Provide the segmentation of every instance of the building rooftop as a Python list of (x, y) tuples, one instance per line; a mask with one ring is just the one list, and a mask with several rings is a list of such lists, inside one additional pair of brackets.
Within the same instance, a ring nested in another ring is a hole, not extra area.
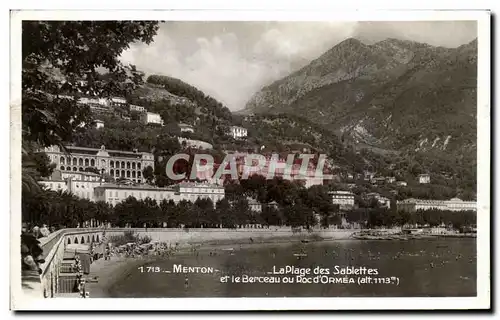
[(94, 152), (105, 151), (109, 153), (115, 153), (131, 155), (149, 154), (151, 153), (143, 152), (128, 151), (118, 150), (106, 149), (102, 147), (100, 148), (93, 148), (74, 146), (64, 146), (69, 150), (73, 150), (78, 151), (76, 150), (87, 151), (92, 151)]
[(194, 187), (211, 188), (224, 189), (223, 187), (215, 184), (204, 183), (194, 182), (181, 182), (176, 185), (176, 186), (181, 187)]
[(93, 172), (90, 172), (74, 171), (62, 170), (58, 170), (62, 173), (60, 174), (77, 174), (89, 176), (99, 176), (101, 175)]
[(174, 190), (170, 187), (164, 187), (162, 188), (154, 186), (143, 184), (137, 185), (117, 184), (110, 183), (108, 184), (104, 184), (97, 187), (95, 188), (110, 189), (129, 189), (140, 190), (161, 191), (168, 191), (173, 192)]
[(397, 202), (401, 203), (437, 203), (456, 202), (476, 202), (474, 201), (464, 201), (458, 198), (453, 198), (449, 200), (445, 200), (427, 199), (421, 199), (410, 198), (399, 201)]
[(336, 194), (351, 195), (355, 195), (352, 192), (348, 191), (339, 190), (337, 191), (331, 191), (327, 193), (330, 194)]

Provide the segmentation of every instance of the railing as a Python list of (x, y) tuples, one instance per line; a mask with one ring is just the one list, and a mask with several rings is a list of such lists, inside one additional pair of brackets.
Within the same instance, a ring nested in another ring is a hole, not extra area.
[(79, 235), (92, 233), (99, 232), (103, 232), (107, 229), (99, 228), (84, 228), (86, 229), (78, 228), (71, 229), (63, 229), (56, 232), (50, 235), (46, 238), (39, 238), (43, 251), (45, 263), (40, 266), (42, 270), (42, 277), (44, 276), (49, 266), (53, 260), (61, 245), (64, 247), (65, 245), (65, 236)]
[[(40, 265), (41, 273), (38, 279), (41, 285), (40, 296), (50, 297), (54, 297), (58, 290), (59, 266), (63, 259), (68, 237), (74, 243), (74, 237), (84, 236), (85, 243), (90, 243), (87, 238), (94, 238), (97, 242), (96, 234), (101, 237), (104, 231), (109, 235), (114, 235), (125, 232), (147, 233), (159, 240), (175, 243), (180, 242), (199, 242), (207, 241), (207, 239), (218, 240), (225, 238), (226, 233), (235, 235), (238, 234), (237, 238), (243, 238), (251, 236), (259, 236), (267, 231), (275, 235), (281, 231), (292, 234), (292, 230), (288, 227), (271, 227), (269, 228), (239, 228), (235, 229), (211, 228), (194, 228), (190, 229), (178, 228), (81, 228), (63, 229), (53, 233), (48, 236), (39, 239), (43, 252), (45, 262)], [(36, 276), (30, 275), (30, 280), (24, 274), (22, 280), (23, 285), (36, 280)], [(339, 230), (319, 229), (313, 231), (326, 232), (351, 232), (354, 230)], [(40, 289), (33, 289), (36, 291), (40, 291)]]
[[(26, 294), (48, 297), (54, 297), (57, 292), (59, 273), (59, 264), (63, 259), (67, 238), (73, 236), (77, 236), (103, 232), (107, 229), (101, 228), (88, 228), (84, 229), (80, 228), (75, 228), (71, 229), (63, 229), (55, 232), (46, 237), (38, 239), (43, 252), (44, 263), (40, 265), (41, 275), (23, 272), (21, 282)], [(112, 230), (116, 232), (122, 230)]]

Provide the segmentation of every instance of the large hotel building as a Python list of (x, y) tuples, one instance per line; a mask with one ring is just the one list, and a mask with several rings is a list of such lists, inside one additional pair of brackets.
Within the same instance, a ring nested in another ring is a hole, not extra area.
[(151, 153), (132, 151), (106, 150), (103, 145), (100, 149), (94, 148), (90, 148), (70, 146), (66, 147), (68, 153), (64, 152), (57, 146), (53, 146), (43, 149), (51, 161), (56, 164), (56, 168), (62, 171), (82, 172), (89, 168), (96, 168), (102, 173), (106, 173), (115, 178), (125, 178), (138, 183), (144, 182), (142, 172), (146, 167), (151, 166), (154, 170), (154, 157)]
[(217, 201), (221, 200), (225, 197), (224, 187), (205, 183), (197, 183), (185, 182), (170, 187), (160, 188), (147, 185), (135, 186), (111, 184), (103, 184), (94, 188), (95, 201), (104, 201), (114, 206), (130, 197), (133, 197), (139, 200), (149, 198), (160, 202), (164, 200), (170, 201), (171, 200), (175, 203), (185, 200), (193, 203), (198, 199), (210, 199), (215, 206)]
[(410, 198), (402, 201), (397, 201), (397, 206), (398, 210), (402, 211), (411, 212), (415, 212), (421, 210), (429, 210), (434, 209), (438, 210), (461, 211), (477, 211), (477, 205), (476, 201), (464, 201), (458, 198), (453, 198), (449, 200), (426, 200)]
[[(93, 201), (104, 201), (114, 206), (131, 196), (140, 199), (152, 198), (158, 201), (167, 200), (172, 200), (177, 203), (183, 200), (194, 202), (198, 199), (211, 199), (214, 204), (225, 197), (224, 187), (208, 183), (193, 183), (185, 182), (165, 188), (160, 188), (144, 184), (142, 170), (150, 165), (154, 170), (154, 156), (150, 153), (136, 151), (132, 152), (113, 150), (106, 150), (104, 146), (99, 149), (70, 146), (66, 147), (67, 153), (62, 151), (58, 146), (52, 146), (44, 149), (51, 162), (57, 164), (52, 176), (39, 182), (50, 190), (70, 192), (81, 198)], [(115, 178), (125, 178), (137, 184), (124, 184), (106, 183), (102, 176), (104, 172)], [(89, 168), (96, 168), (101, 174), (84, 171)]]

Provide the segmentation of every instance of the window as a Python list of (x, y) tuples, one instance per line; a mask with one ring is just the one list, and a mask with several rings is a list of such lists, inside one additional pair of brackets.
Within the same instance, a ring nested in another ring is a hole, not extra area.
[(115, 197), (118, 197), (118, 191), (115, 192)]

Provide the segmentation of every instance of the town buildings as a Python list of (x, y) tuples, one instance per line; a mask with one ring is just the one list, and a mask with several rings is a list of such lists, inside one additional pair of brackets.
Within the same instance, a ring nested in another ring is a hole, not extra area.
[(189, 125), (190, 124), (179, 123), (178, 125), (179, 127), (181, 132), (187, 132), (194, 133), (194, 129), (193, 126)]
[(474, 201), (464, 201), (458, 198), (453, 198), (449, 200), (426, 200), (410, 198), (397, 202), (397, 207), (399, 211), (411, 212), (415, 212), (419, 210), (429, 210), (434, 209), (439, 210), (462, 211), (469, 211), (467, 210), (477, 211), (477, 203)]
[(160, 202), (164, 200), (175, 200), (175, 193), (173, 189), (169, 188), (158, 188), (147, 185), (132, 185), (110, 184), (104, 184), (96, 187), (94, 190), (95, 201), (103, 201), (114, 206), (130, 197), (134, 197), (138, 200), (142, 200), (149, 198)]
[(380, 207), (384, 207), (389, 209), (391, 205), (391, 203), (390, 199), (382, 196), (378, 193), (376, 193), (372, 192), (374, 193), (369, 193), (365, 194), (364, 198), (367, 200), (376, 199)]
[(418, 176), (418, 180), (420, 184), (426, 184), (430, 183), (430, 175), (428, 174), (421, 174)]
[(81, 172), (65, 171), (55, 170), (51, 176), (45, 180), (39, 181), (39, 183), (51, 190), (64, 192), (65, 191), (70, 192), (80, 198), (87, 199), (91, 201), (95, 201), (94, 194), (94, 189), (98, 186), (102, 185), (103, 182), (100, 175), (92, 172)]
[(95, 124), (97, 129), (103, 128), (104, 126), (104, 122), (101, 120), (95, 120)]
[(153, 123), (156, 124), (163, 125), (163, 121), (160, 115), (156, 113), (149, 112), (145, 112), (140, 114), (140, 121), (144, 123), (145, 124)]
[(110, 100), (110, 104), (113, 106), (120, 106), (125, 105), (127, 104), (127, 100), (125, 98), (121, 97), (112, 97)]
[(218, 201), (223, 199), (225, 195), (224, 187), (217, 185), (204, 183), (188, 182), (182, 182), (174, 186), (174, 189), (179, 196), (180, 196), (179, 200), (185, 200), (193, 202), (200, 198), (210, 199), (214, 204)]
[(62, 171), (84, 172), (88, 168), (93, 168), (98, 170), (99, 172), (108, 174), (114, 178), (127, 178), (135, 182), (140, 183), (144, 181), (142, 174), (143, 169), (150, 166), (154, 169), (154, 156), (150, 153), (134, 151), (133, 152), (116, 150), (106, 150), (103, 145), (100, 149), (70, 146), (65, 147), (69, 153), (65, 153), (57, 146), (52, 146), (44, 149), (51, 162), (56, 164), (56, 168)]
[(224, 188), (220, 186), (204, 183), (199, 183), (183, 182), (171, 187), (160, 188), (147, 185), (130, 185), (104, 184), (96, 187), (94, 192), (96, 201), (104, 201), (114, 206), (130, 197), (134, 197), (139, 200), (149, 198), (160, 202), (164, 200), (170, 201), (171, 200), (175, 203), (185, 200), (193, 203), (198, 199), (210, 199), (215, 205), (217, 201), (222, 200), (225, 195)]
[(386, 177), (386, 182), (388, 183), (392, 183), (396, 182), (396, 178), (394, 177), (388, 177), (390, 176)]
[(262, 212), (262, 204), (258, 201), (250, 197), (247, 197), (248, 205), (250, 210), (254, 212), (258, 213)]
[(180, 137), (178, 137), (178, 140), (181, 145), (181, 146), (186, 147), (192, 148), (210, 150), (208, 149), (213, 149), (213, 145), (209, 143), (204, 141), (191, 139)]
[(330, 195), (332, 199), (332, 203), (338, 205), (341, 210), (349, 210), (354, 208), (355, 201), (354, 200), (354, 195), (352, 192), (346, 191), (332, 191), (328, 193)]
[(133, 105), (131, 103), (130, 107), (130, 111), (142, 112), (146, 112), (146, 109), (145, 108), (141, 106)]
[(398, 186), (407, 186), (407, 182), (405, 181), (397, 181), (396, 184)]
[(378, 177), (371, 179), (371, 183), (374, 184), (381, 185), (386, 183), (386, 178), (384, 177)]
[(308, 168), (303, 169), (300, 163), (294, 163), (289, 165), (285, 159), (274, 159), (271, 157), (265, 157), (265, 163), (259, 167), (256, 159), (252, 164), (246, 162), (245, 157), (249, 154), (243, 153), (232, 153), (236, 160), (237, 170), (238, 174), (248, 174), (248, 177), (255, 175), (260, 175), (270, 179), (274, 177), (280, 177), (286, 180), (297, 181), (302, 182), (306, 189), (315, 185), (323, 185), (325, 180), (324, 173), (318, 172), (316, 167), (311, 163), (309, 163)]
[(232, 126), (228, 129), (230, 130), (230, 135), (235, 139), (243, 138), (247, 136), (248, 132), (247, 129), (239, 126)]

